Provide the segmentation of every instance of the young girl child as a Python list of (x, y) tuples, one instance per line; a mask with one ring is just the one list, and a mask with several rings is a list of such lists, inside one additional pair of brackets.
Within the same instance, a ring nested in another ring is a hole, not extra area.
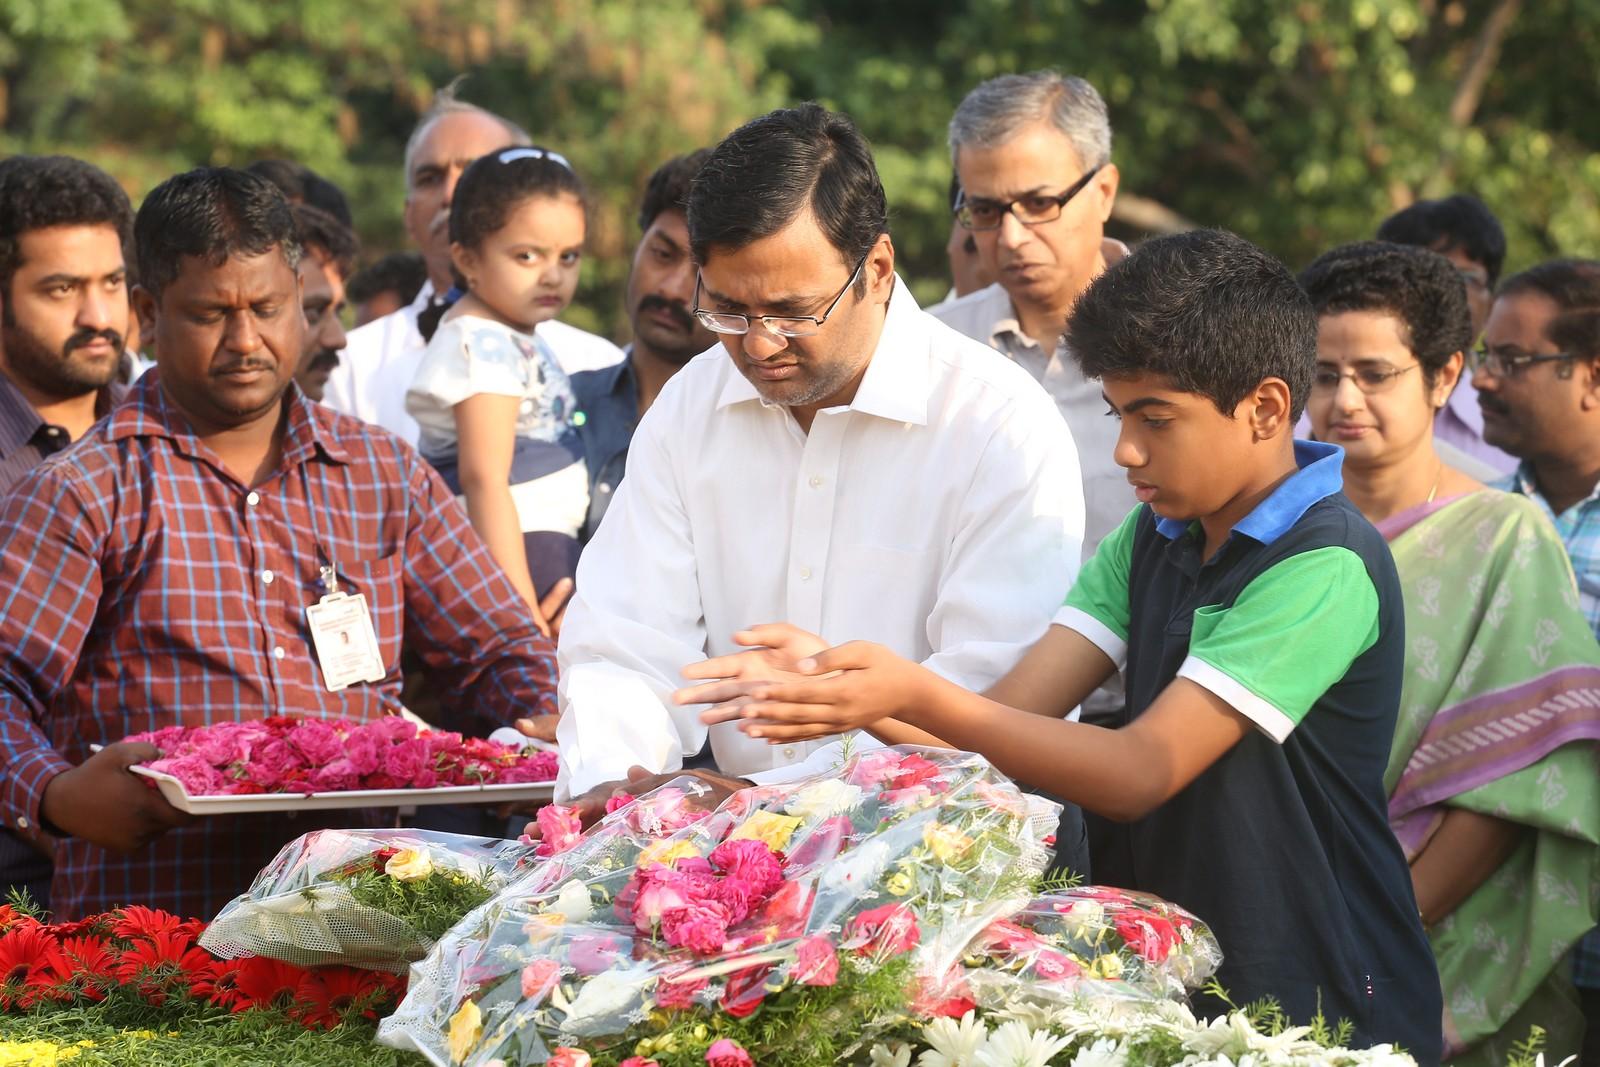
[(574, 422), (576, 413), (571, 385), (536, 328), (556, 316), (571, 302), (577, 285), (585, 227), (585, 192), (575, 172), (562, 156), (539, 148), (510, 148), (477, 159), (463, 171), (454, 194), (449, 222), (452, 256), (463, 296), (445, 315), (431, 339), (407, 397), (407, 408), (420, 425), (419, 449), (463, 500), (474, 527), (548, 633), (538, 597), (575, 570), (579, 534), (588, 506), (587, 475)]

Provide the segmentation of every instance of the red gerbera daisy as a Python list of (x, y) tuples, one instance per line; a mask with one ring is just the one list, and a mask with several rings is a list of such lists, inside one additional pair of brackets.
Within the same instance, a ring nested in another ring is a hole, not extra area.
[(0, 937), (0, 1009), (29, 1008), (43, 1000), (52, 998), (55, 987), (69, 975), (69, 969), (53, 936), (43, 926), (33, 923), (17, 925)]
[(204, 974), (198, 975), (191, 989), (192, 994), (215, 1005), (233, 1010), (244, 1010), (239, 1006), (247, 1000), (246, 995), (238, 988), (237, 981), (243, 960), (215, 960)]
[(207, 952), (192, 945), (188, 937), (177, 930), (163, 930), (146, 939), (136, 941), (122, 953), (116, 969), (117, 976), (124, 985), (133, 986), (153, 1006), (161, 1006), (169, 995), (189, 993), (197, 980), (209, 972), (213, 959)]
[(178, 931), (184, 924), (178, 917), (167, 912), (138, 905), (123, 907), (114, 912), (113, 932), (119, 937), (126, 939), (148, 938), (158, 933)]
[(64, 999), (84, 998), (93, 1001), (103, 1000), (110, 988), (117, 984), (118, 952), (106, 939), (92, 937), (64, 938), (61, 943), (61, 954), (70, 971), (70, 978), (62, 987)]
[(370, 1019), (377, 1018), (377, 1007), (391, 999), (389, 990), (376, 973), (348, 967), (333, 966), (305, 972), (296, 993), (297, 1005), (292, 1014), (301, 1024), (314, 1029), (332, 1029), (354, 1013)]
[(253, 1008), (288, 1008), (294, 1004), (301, 979), (306, 973), (304, 969), (281, 961), (260, 957), (247, 957), (238, 961), (239, 967), (233, 978), (233, 984), (241, 998), (231, 1006), (235, 1012)]

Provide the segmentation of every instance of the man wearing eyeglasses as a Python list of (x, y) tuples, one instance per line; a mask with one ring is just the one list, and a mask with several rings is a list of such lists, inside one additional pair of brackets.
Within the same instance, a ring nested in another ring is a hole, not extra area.
[[(630, 445), (627, 476), (582, 559), (561, 639), (560, 796), (574, 795), (589, 818), (617, 788), (637, 793), (660, 782), (708, 740), (723, 775), (781, 780), (832, 764), (821, 743), (769, 745), (726, 724), (703, 725), (701, 705), (741, 701), (746, 690), (834, 641), (873, 639), (981, 690), (1000, 677), (1045, 628), (1077, 570), (1083, 526), (1081, 487), (1073, 442), (1049, 397), (1029, 376), (921, 311), (896, 273), (885, 198), (868, 145), (848, 118), (809, 104), (754, 119), (714, 149), (693, 183), (688, 204), (689, 243), (699, 271), (693, 312), (722, 342), (678, 371), (645, 414)], [(686, 674), (707, 684), (674, 698)], [(770, 622), (792, 624), (753, 636), (739, 632)], [(904, 729), (887, 740), (926, 740)]]
[(1052, 396), (1075, 439), (1082, 467), (1086, 501), (1085, 557), (1126, 515), (1136, 502), (1124, 471), (1112, 459), (1118, 424), (1108, 417), (1098, 383), (1085, 380), (1070, 357), (1064, 332), (1073, 303), (1101, 271), (1127, 253), (1125, 246), (1103, 235), (1118, 189), (1119, 173), (1110, 159), (1111, 132), (1104, 101), (1089, 83), (1048, 70), (993, 78), (970, 91), (950, 122), (949, 141), (961, 191), (955, 203), (955, 219), (974, 237), (980, 262), (999, 280), (985, 289), (929, 309), (931, 313), (962, 333), (991, 346), (1024, 368)]
[[(1497, 291), (1474, 362), (1473, 384), (1478, 391), (1485, 441), (1519, 458), (1520, 466), (1498, 487), (1528, 496), (1548, 515), (1565, 543), (1578, 581), (1580, 605), (1600, 638), (1600, 260), (1563, 259), (1545, 262), (1506, 279)], [(1589, 1031), (1583, 1063), (1600, 1061), (1600, 931), (1592, 931), (1574, 951), (1573, 981), (1582, 999)]]

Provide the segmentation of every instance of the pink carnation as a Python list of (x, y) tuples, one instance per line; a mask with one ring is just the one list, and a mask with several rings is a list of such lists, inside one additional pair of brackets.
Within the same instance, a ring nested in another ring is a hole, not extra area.
[(752, 897), (764, 897), (784, 882), (781, 858), (762, 841), (751, 839), (740, 839), (723, 842), (712, 851), (709, 858), (712, 864), (722, 870), (727, 878), (748, 883)]
[(658, 1006), (665, 1010), (674, 1011), (690, 1010), (694, 1005), (694, 997), (707, 987), (708, 981), (703, 978), (688, 980), (674, 981), (663, 975), (657, 982), (654, 992), (654, 998)]
[(389, 747), (383, 754), (383, 772), (396, 780), (406, 783), (412, 783), (429, 763), (430, 753), (426, 742), (419, 739), (410, 739), (397, 742)]
[(831, 986), (837, 981), (838, 965), (837, 954), (832, 944), (824, 937), (815, 936), (802, 939), (797, 946), (797, 958), (790, 974), (799, 984), (815, 986)]
[(377, 731), (370, 727), (357, 727), (345, 740), (345, 754), (357, 773), (363, 777), (374, 774), (382, 768), (383, 762), (382, 748), (386, 746)]
[(1073, 978), (1081, 975), (1081, 969), (1074, 961), (1064, 954), (1051, 949), (1041, 949), (1033, 961), (1034, 973), (1041, 979), (1047, 981), (1055, 981)]
[(369, 729), (375, 732), (384, 744), (395, 744), (414, 739), (417, 735), (417, 725), (400, 715), (387, 715), (369, 724)]
[(548, 1067), (591, 1067), (592, 1060), (589, 1054), (579, 1049), (568, 1047), (556, 1047), (547, 1062)]
[(735, 972), (730, 976), (720, 1004), (721, 1010), (736, 1018), (743, 1018), (752, 1014), (763, 1002), (767, 992), (766, 983), (772, 969), (770, 966), (756, 966)]
[(638, 1056), (630, 1056), (620, 1062), (619, 1067), (660, 1067), (658, 1061)]
[(246, 777), (269, 789), (276, 787), (290, 771), (303, 767), (304, 763), (294, 748), (285, 739), (273, 738), (254, 748), (249, 764), (246, 768)]
[(706, 1052), (706, 1061), (709, 1067), (754, 1067), (754, 1062), (748, 1052), (741, 1046), (730, 1039), (723, 1038), (713, 1042)]
[(838, 855), (854, 831), (853, 825), (848, 817), (840, 815), (829, 818), (820, 823), (801, 842), (790, 849), (787, 858), (791, 867), (809, 867), (828, 862)]
[(311, 779), (316, 792), (332, 792), (353, 790), (360, 785), (360, 774), (349, 758), (338, 758), (312, 772)]
[(625, 792), (615, 794), (606, 801), (605, 808), (605, 813), (608, 815), (625, 806), (633, 802), (635, 799), (633, 795)]
[(288, 733), (287, 740), (302, 756), (309, 766), (322, 767), (343, 755), (343, 742), (338, 732), (326, 722), (315, 720), (308, 720), (298, 724)]
[(902, 757), (899, 766), (889, 781), (890, 789), (901, 790), (928, 782), (933, 788), (942, 783), (936, 781), (940, 773), (938, 765), (915, 753)]
[(622, 954), (622, 942), (612, 935), (595, 935), (580, 934), (572, 938), (568, 948), (568, 960), (581, 976), (592, 976), (610, 969)]
[(582, 824), (578, 808), (552, 804), (539, 808), (536, 818), (542, 838), (536, 852), (540, 857), (549, 857), (568, 850), (578, 843), (582, 834)]
[(215, 796), (230, 792), (229, 785), (219, 772), (207, 761), (196, 754), (178, 757), (159, 759), (148, 764), (151, 770), (172, 775), (182, 783), (186, 792), (192, 796)]
[(861, 755), (848, 773), (847, 780), (850, 784), (868, 787), (874, 786), (885, 780), (898, 771), (900, 764), (900, 755), (892, 750), (880, 749)]
[(690, 902), (684, 890), (684, 879), (669, 868), (661, 865), (652, 865), (639, 872), (638, 889), (631, 906), (631, 918), (635, 927), (643, 932), (649, 932), (660, 923), (666, 911), (684, 907)]
[(692, 903), (665, 913), (662, 920), (663, 932), (669, 944), (679, 947), (685, 947), (700, 955), (712, 955), (721, 951), (726, 940), (729, 915), (723, 904), (709, 900)]

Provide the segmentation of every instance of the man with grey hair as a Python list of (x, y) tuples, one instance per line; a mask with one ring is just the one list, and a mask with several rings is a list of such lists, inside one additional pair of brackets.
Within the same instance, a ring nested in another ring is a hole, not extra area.
[[(351, 331), (339, 363), (328, 380), (324, 401), (336, 410), (382, 426), (416, 445), (420, 428), (405, 408), (405, 397), (427, 345), (418, 321), (427, 310), (443, 303), (453, 286), (448, 225), (454, 189), (463, 169), (478, 157), (507, 147), (531, 145), (530, 135), (511, 121), (457, 97), (455, 82), (438, 94), (411, 133), (404, 154), (406, 192), (404, 219), (407, 231), (424, 255), (429, 279), (410, 305)], [(621, 350), (607, 340), (556, 321), (541, 324), (540, 332), (567, 373), (609, 366), (621, 360)]]
[(1111, 133), (1104, 101), (1087, 81), (1048, 70), (993, 78), (974, 88), (959, 105), (948, 130), (952, 156), (961, 191), (954, 204), (955, 220), (974, 237), (980, 265), (999, 281), (978, 291), (930, 308), (930, 313), (961, 332), (990, 345), (1029, 371), (1051, 394), (1077, 442), (1086, 498), (1085, 559), (1135, 504), (1122, 469), (1113, 460), (1118, 424), (1107, 417), (1098, 383), (1085, 380), (1070, 357), (1063, 332), (1073, 303), (1101, 271), (1127, 253), (1126, 246), (1103, 235), (1118, 187), (1119, 171), (1110, 161)]

